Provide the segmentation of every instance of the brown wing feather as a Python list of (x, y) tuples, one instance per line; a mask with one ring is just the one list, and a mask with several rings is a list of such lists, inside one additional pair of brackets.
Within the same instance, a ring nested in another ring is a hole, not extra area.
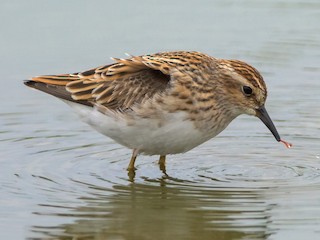
[(72, 98), (70, 93), (66, 90), (65, 86), (57, 85), (52, 85), (41, 82), (37, 82), (32, 80), (27, 80), (23, 83), (29, 87), (37, 89), (54, 96), (59, 98), (65, 100), (73, 102), (77, 102), (77, 103), (89, 106), (93, 106), (93, 104), (87, 101), (81, 101), (83, 100), (76, 101)]
[[(128, 109), (134, 104), (140, 103), (146, 99), (151, 98), (154, 94), (162, 92), (166, 89), (170, 80), (170, 76), (168, 71), (161, 72), (158, 67), (150, 61), (146, 61), (143, 57), (133, 57), (129, 59), (113, 59), (116, 63), (99, 67), (82, 72), (73, 74), (53, 75), (39, 76), (31, 79), (32, 82), (42, 84), (33, 84), (33, 87), (63, 99), (70, 100), (81, 103), (87, 102), (86, 106), (97, 103), (111, 109)], [(63, 96), (55, 91), (59, 88), (52, 86), (60, 86), (59, 91), (63, 92)], [(55, 90), (51, 92), (52, 88)]]
[[(50, 86), (60, 86), (66, 90), (62, 93), (66, 99), (66, 93), (70, 93), (68, 98), (75, 102), (101, 105), (111, 109), (116, 109), (123, 110), (131, 107), (135, 104), (139, 104), (147, 99), (152, 98), (155, 94), (164, 92), (168, 87), (173, 85), (170, 75), (175, 70), (183, 72), (193, 71), (202, 64), (206, 55), (196, 52), (182, 52), (169, 52), (133, 57), (126, 59), (113, 59), (116, 63), (99, 67), (82, 72), (73, 74), (56, 75), (48, 76), (41, 76), (30, 79), (34, 82), (46, 84)], [(45, 91), (60, 98), (60, 96), (55, 92)]]
[(145, 69), (146, 70), (141, 70), (128, 76), (120, 77), (116, 80), (112, 81), (106, 81), (97, 88), (92, 91), (92, 96), (98, 104), (103, 105), (110, 109), (116, 109), (114, 108), (125, 109), (130, 108), (133, 104), (137, 104), (142, 102), (147, 99), (151, 98), (154, 94), (163, 92), (167, 88), (170, 76), (162, 74), (160, 71)]

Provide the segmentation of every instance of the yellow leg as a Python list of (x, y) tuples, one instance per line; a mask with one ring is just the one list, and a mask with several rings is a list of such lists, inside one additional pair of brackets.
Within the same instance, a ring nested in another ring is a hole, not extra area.
[(160, 156), (158, 164), (161, 165), (165, 165), (166, 156)]
[(166, 156), (160, 156), (158, 163), (160, 167), (160, 171), (161, 169), (165, 174), (166, 168), (165, 164)]
[(134, 166), (136, 158), (137, 158), (138, 153), (137, 149), (134, 149), (132, 155), (130, 162), (127, 169), (129, 171), (134, 171), (136, 170)]

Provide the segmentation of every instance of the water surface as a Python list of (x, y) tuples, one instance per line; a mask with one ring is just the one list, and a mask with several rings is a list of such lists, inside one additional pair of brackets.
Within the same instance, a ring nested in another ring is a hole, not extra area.
[[(0, 61), (2, 68), (0, 122), (0, 239), (222, 239), (316, 239), (320, 237), (320, 73), (320, 3), (316, 1), (222, 1), (160, 1), (131, 2), (89, 1), (71, 1), (64, 3), (31, 0), (33, 1), (3, 1), (0, 11), (1, 20)], [(125, 170), (132, 152), (96, 132), (80, 121), (65, 104), (50, 96), (30, 90), (22, 84), (22, 80), (35, 75), (73, 72), (112, 62), (109, 57), (123, 57), (125, 51), (135, 55), (168, 50), (198, 50), (217, 57), (241, 59), (255, 66), (262, 72), (269, 89), (267, 108), (282, 137), (295, 145), (292, 149), (285, 149), (283, 145), (276, 142), (264, 125), (257, 119), (247, 116), (240, 116), (219, 136), (185, 154), (168, 156), (166, 176), (159, 169), (156, 156), (142, 156), (138, 158), (136, 177), (130, 179)]]

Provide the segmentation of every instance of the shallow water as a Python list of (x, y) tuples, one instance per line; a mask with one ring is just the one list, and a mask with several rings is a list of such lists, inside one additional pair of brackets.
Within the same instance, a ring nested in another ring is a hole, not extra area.
[[(320, 235), (320, 76), (320, 3), (316, 1), (241, 1), (203, 1), (200, 6), (194, 1), (149, 1), (139, 5), (133, 1), (127, 3), (102, 1), (87, 2), (71, 1), (65, 3), (34, 1), (4, 1), (0, 10), (1, 21), (0, 58), (2, 69), (0, 102), (0, 239), (222, 239), (318, 239)], [(138, 158), (136, 175), (133, 179), (127, 176), (126, 168), (131, 152), (96, 132), (79, 120), (65, 104), (45, 94), (29, 90), (22, 83), (23, 79), (40, 74), (75, 72), (110, 62), (109, 57), (122, 57), (124, 51), (136, 55), (152, 52), (186, 49), (202, 51), (217, 57), (242, 59), (257, 67), (263, 74), (269, 89), (267, 108), (282, 138), (295, 144), (291, 150), (276, 142), (264, 125), (257, 119), (247, 116), (240, 116), (219, 136), (185, 154), (168, 156), (166, 176), (159, 169), (156, 156), (142, 156)]]

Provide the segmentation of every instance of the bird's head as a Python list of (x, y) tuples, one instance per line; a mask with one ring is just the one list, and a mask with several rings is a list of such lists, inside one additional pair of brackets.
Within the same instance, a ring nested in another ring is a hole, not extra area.
[(282, 141), (278, 132), (276, 128), (268, 114), (267, 110), (265, 108), (265, 103), (267, 96), (267, 90), (266, 85), (260, 73), (253, 67), (248, 64), (238, 60), (220, 60), (219, 69), (221, 70), (221, 74), (225, 76), (219, 79), (225, 79), (226, 82), (223, 83), (231, 99), (229, 99), (236, 108), (235, 108), (238, 114), (246, 114), (255, 116), (259, 118), (267, 127), (271, 132), (277, 141)]

